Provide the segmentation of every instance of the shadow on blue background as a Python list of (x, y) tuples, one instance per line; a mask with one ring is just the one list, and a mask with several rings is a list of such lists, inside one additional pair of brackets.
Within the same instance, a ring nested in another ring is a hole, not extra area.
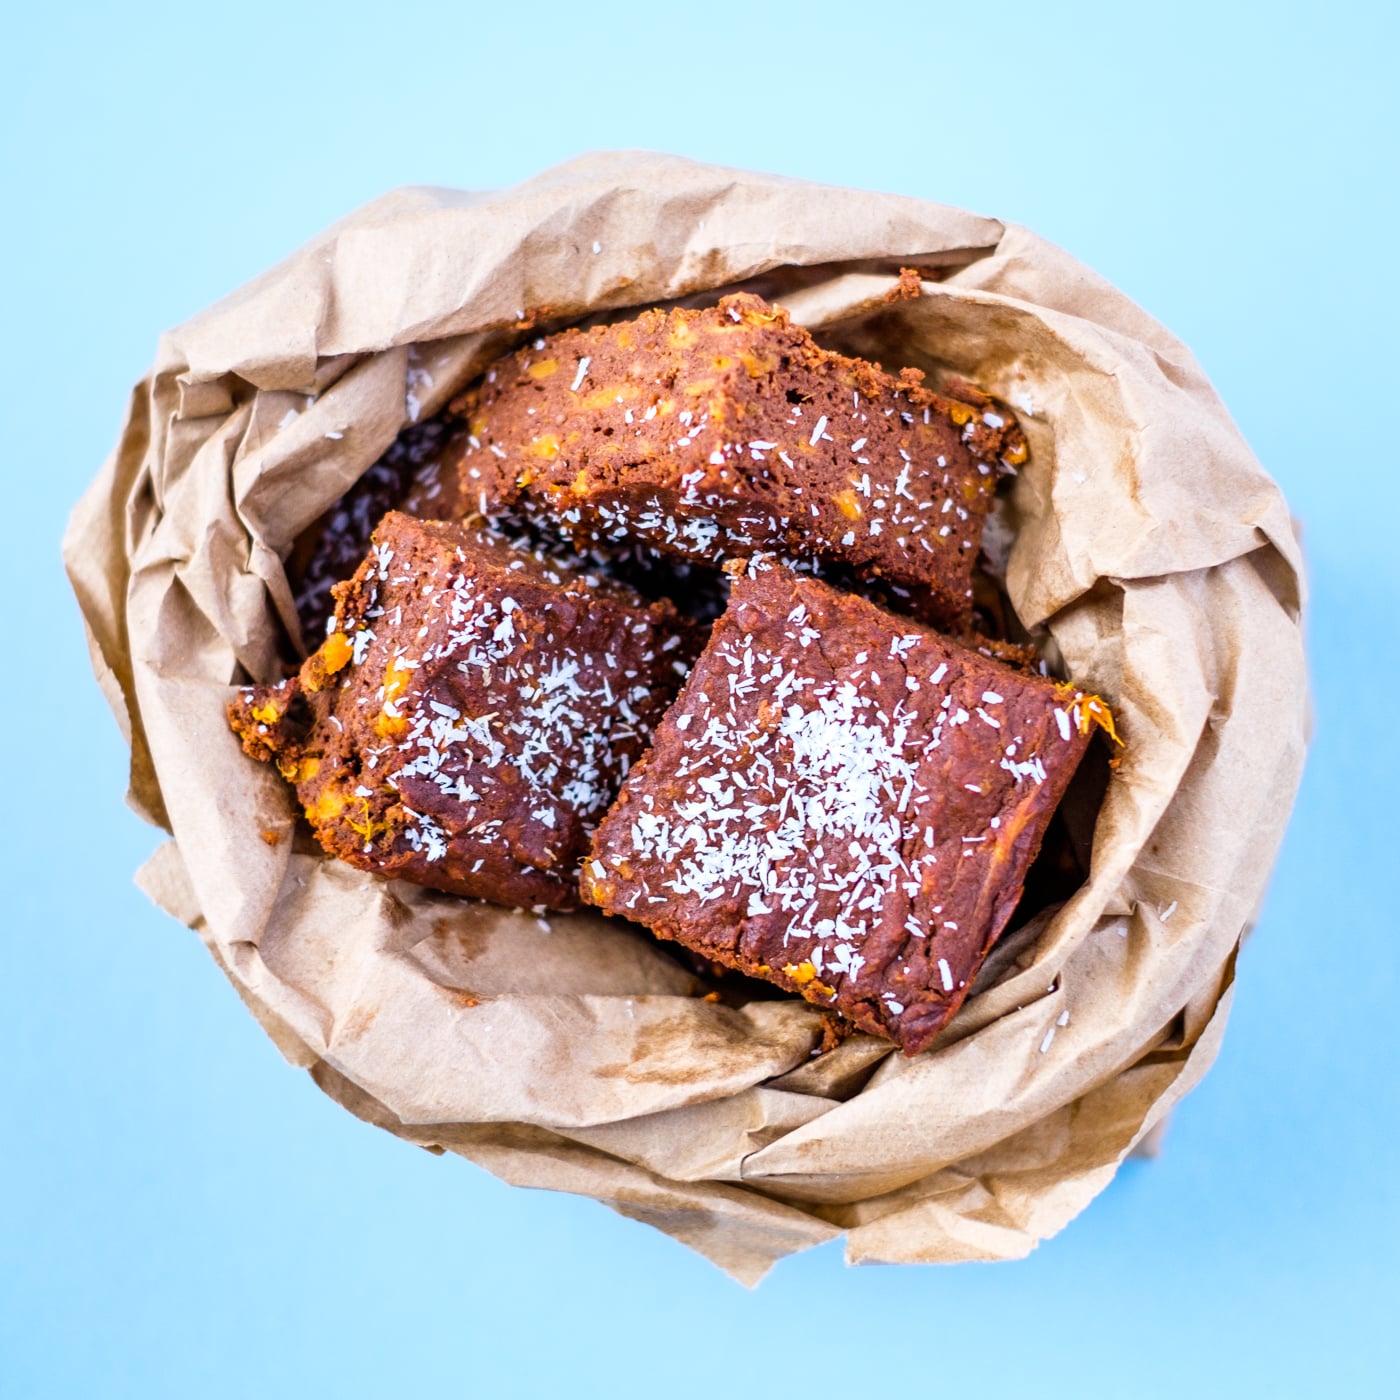
[[(251, 3), (236, 10), (103, 6), (6, 24), (4, 430), (11, 529), (4, 565), (12, 637), (5, 690), (10, 786), (0, 1072), (7, 1114), (0, 1182), (0, 1393), (7, 1397), (475, 1394), (800, 1394), (827, 1387), (1095, 1396), (1374, 1394), (1394, 1383), (1388, 1343), (1400, 1301), (1400, 1098), (1391, 756), (1400, 587), (1394, 381), (1396, 124), (1394, 8), (1320, 3), (1257, 12), (1192, 4), (1132, 17), (1118, 5), (927, 7), (916, 20), (867, 9), (712, 4), (675, 21), (642, 4), (491, 11), (347, 4), (320, 10)], [(501, 186), (589, 148), (632, 146), (942, 200), (1031, 225), (1113, 280), (1191, 345), (1303, 522), (1314, 587), (1310, 629), (1319, 727), (1303, 792), (1260, 927), (1241, 958), (1233, 1021), (1217, 1067), (1175, 1115), (1161, 1160), (1130, 1165), (1080, 1220), (1023, 1264), (849, 1271), (831, 1246), (786, 1262), (752, 1295), (679, 1246), (586, 1200), (510, 1190), (464, 1162), (432, 1158), (349, 1118), (281, 1060), (192, 935), (146, 904), (129, 879), (158, 837), (122, 808), (124, 746), (91, 678), (56, 553), (65, 515), (113, 442), (127, 392), (153, 355), (156, 335), (253, 275), (348, 209), (399, 183)]]

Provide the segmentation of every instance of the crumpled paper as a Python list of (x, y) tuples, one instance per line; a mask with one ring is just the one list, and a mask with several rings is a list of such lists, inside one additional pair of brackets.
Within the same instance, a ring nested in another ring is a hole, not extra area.
[[(646, 153), (583, 157), (504, 193), (405, 188), (368, 205), (232, 296), (161, 338), (154, 368), (134, 390), (118, 446), (74, 512), (64, 549), (99, 679), (132, 749), (130, 802), (172, 834), (137, 878), (153, 899), (196, 931), (281, 1051), (350, 1111), (418, 1145), (461, 1154), (510, 1182), (586, 1194), (674, 1236), (749, 1283), (785, 1254), (844, 1233), (851, 1262), (946, 1262), (1020, 1257), (1080, 1212), (1215, 1059), (1229, 1008), (1236, 950), (1260, 899), (1301, 776), (1306, 720), (1300, 552), (1286, 507), (1186, 348), (1112, 287), (1028, 230), (935, 204), (734, 171)], [(271, 769), (245, 760), (222, 715), (234, 682), (280, 678), (302, 646), (283, 561), (297, 537), (414, 421), (434, 414), (490, 360), (528, 335), (601, 313), (729, 290), (741, 283), (777, 300), (828, 342), (900, 366), (957, 372), (1015, 406), (1032, 448), (1004, 510), (1014, 533), (1005, 586), (1019, 620), (1053, 642), (1075, 682), (1110, 699), (1129, 742), (1093, 825), (1090, 875), (1064, 906), (1043, 910), (1000, 945), (970, 1000), (931, 1051), (910, 1060), (861, 1035), (814, 1059), (819, 1013), (797, 1000), (720, 1005), (641, 931), (588, 914), (540, 918), (373, 879), (324, 857), (299, 827), (292, 793)], [(917, 299), (886, 301), (900, 266), (924, 273)]]

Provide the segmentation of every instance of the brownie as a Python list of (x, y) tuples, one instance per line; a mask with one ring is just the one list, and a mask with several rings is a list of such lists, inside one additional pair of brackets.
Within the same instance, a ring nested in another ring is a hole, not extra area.
[(314, 832), (327, 851), (359, 868), (505, 904), (568, 908), (577, 904), (577, 868), (593, 825), (642, 751), (698, 649), (700, 633), (664, 603), (648, 603), (620, 584), (576, 572), (464, 525), (416, 520), (395, 511), (374, 530), (371, 552), (348, 582), (336, 586), (332, 631), (296, 676), (273, 687), (245, 687), (229, 707), (229, 720), (250, 756), (274, 760), (296, 788)]
[(875, 364), (824, 350), (783, 311), (750, 294), (735, 294), (704, 310), (649, 310), (635, 320), (547, 336), (503, 359), (450, 408), (466, 418), (469, 435), (460, 463), (463, 499), (483, 516), (517, 510), (568, 534), (578, 547), (643, 544), (670, 555), (717, 562), (762, 551), (889, 582), (929, 621), (962, 627), (970, 614), (972, 565), (999, 474), (1026, 460), (1025, 440), (1009, 412), (973, 390), (953, 399), (926, 388), (917, 369), (891, 376)]
[(582, 878), (583, 897), (610, 914), (625, 916), (717, 963), (766, 979), (916, 1053), (927, 1047), (962, 1002), (979, 966), (1010, 916), (1052, 813), (1089, 742), (1093, 723), (1112, 724), (1103, 702), (1043, 677), (1017, 670), (762, 556), (734, 565), (730, 603), (680, 695), (596, 831)]
[(331, 586), (350, 577), (368, 550), (372, 531), (386, 512), (395, 508), (414, 516), (442, 519), (458, 516), (458, 461), (466, 437), (460, 426), (440, 418), (407, 427), (389, 448), (302, 537), (288, 567), (294, 581), (294, 601), (305, 638), (318, 639), (324, 636), (334, 607)]

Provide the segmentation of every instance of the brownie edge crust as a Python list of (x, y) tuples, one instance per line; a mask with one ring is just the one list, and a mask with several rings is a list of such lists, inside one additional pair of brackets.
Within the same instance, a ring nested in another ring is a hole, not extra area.
[(1093, 724), (1111, 722), (1101, 701), (1048, 679), (1016, 670), (761, 556), (735, 565), (730, 603), (681, 693), (597, 830), (581, 877), (582, 896), (605, 912), (637, 921), (706, 958), (776, 984), (916, 1053), (927, 1047), (960, 1006), (981, 963), (1011, 916), (1047, 824), (1088, 744)]

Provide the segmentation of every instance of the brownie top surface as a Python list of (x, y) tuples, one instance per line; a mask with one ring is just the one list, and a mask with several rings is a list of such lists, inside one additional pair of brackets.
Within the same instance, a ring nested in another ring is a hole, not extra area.
[[(668, 605), (647, 603), (625, 585), (579, 574), (540, 555), (523, 552), (469, 527), (390, 514), (375, 533), (374, 550), (337, 620), (365, 662), (365, 678), (347, 683), (355, 724), (394, 742), (385, 765), (459, 798), (506, 764), (510, 778), (495, 800), (536, 806), (547, 793), (561, 808), (559, 822), (598, 812), (610, 799), (622, 751), (634, 757), (648, 734), (661, 697), (669, 698), (673, 653), (681, 650), (679, 622)], [(456, 781), (470, 771), (474, 781)]]

